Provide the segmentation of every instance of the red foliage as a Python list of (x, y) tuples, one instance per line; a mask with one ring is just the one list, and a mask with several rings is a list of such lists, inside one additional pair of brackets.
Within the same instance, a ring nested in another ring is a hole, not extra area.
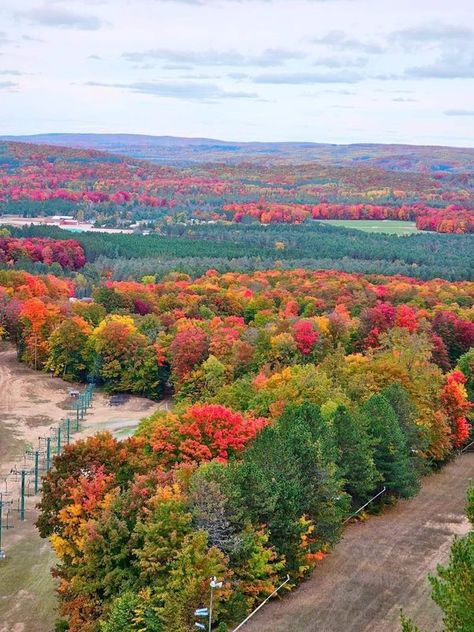
[(395, 322), (395, 326), (400, 327), (407, 329), (412, 333), (417, 330), (418, 323), (415, 310), (410, 307), (406, 305), (402, 304), (397, 307), (396, 312)]
[(22, 238), (0, 237), (0, 262), (11, 264), (22, 258), (37, 262), (41, 262), (50, 265), (55, 262), (60, 264), (65, 269), (77, 270), (84, 266), (86, 260), (82, 246), (76, 240), (55, 240), (47, 238)]
[(215, 459), (221, 461), (227, 460), (231, 454), (239, 453), (245, 446), (269, 421), (264, 418), (256, 418), (250, 415), (246, 416), (239, 412), (235, 412), (225, 406), (205, 403), (192, 405), (180, 418), (170, 414), (155, 421), (150, 442), (154, 451), (161, 453), (165, 463), (186, 462), (194, 461), (199, 462)]
[(440, 399), (443, 406), (444, 411), (448, 418), (452, 430), (451, 440), (454, 447), (461, 447), (470, 435), (470, 425), (468, 421), (467, 416), (471, 409), (472, 405), (467, 399), (466, 391), (464, 385), (466, 381), (464, 374), (460, 371), (454, 371), (447, 375), (446, 383), (441, 393)]
[(319, 336), (319, 333), (315, 331), (312, 323), (307, 320), (299, 320), (293, 326), (293, 334), (298, 350), (304, 355), (308, 355), (312, 351)]
[(458, 357), (469, 350), (474, 344), (474, 322), (461, 319), (454, 313), (447, 311), (442, 311), (437, 313), (433, 321), (433, 329), (436, 334), (441, 337), (448, 351), (449, 356), (452, 362)]
[(448, 207), (443, 209), (437, 209), (429, 208), (416, 217), (416, 225), (418, 229), (438, 232), (443, 233), (474, 233), (474, 211), (456, 207)]
[(263, 224), (276, 223), (285, 223), (298, 224), (310, 219), (383, 220), (387, 219), (398, 220), (416, 220), (417, 229), (449, 233), (474, 233), (474, 212), (459, 205), (451, 205), (444, 208), (435, 208), (419, 203), (396, 206), (380, 205), (368, 203), (351, 204), (343, 203), (327, 203), (309, 204), (268, 202), (264, 199), (257, 202), (232, 203), (223, 206), (224, 214), (233, 214), (233, 222), (241, 222), (245, 216), (255, 219)]
[(207, 351), (209, 342), (208, 337), (204, 331), (198, 327), (191, 326), (178, 333), (174, 339), (170, 347), (171, 357), (171, 364), (175, 375), (180, 380), (188, 374), (193, 368), (198, 363), (204, 358)]

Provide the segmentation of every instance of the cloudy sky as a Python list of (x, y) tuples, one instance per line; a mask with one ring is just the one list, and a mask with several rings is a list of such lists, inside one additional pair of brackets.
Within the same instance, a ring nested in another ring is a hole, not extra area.
[(235, 140), (303, 140), (325, 142), (394, 142), (474, 146), (474, 0), (195, 0), (0, 0), (0, 134), (24, 134), (50, 132), (116, 132), (202, 136)]

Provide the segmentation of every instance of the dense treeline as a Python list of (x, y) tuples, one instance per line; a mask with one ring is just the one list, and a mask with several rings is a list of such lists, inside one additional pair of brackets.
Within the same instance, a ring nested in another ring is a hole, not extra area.
[(249, 274), (209, 272), (197, 280), (174, 272), (157, 284), (149, 277), (141, 283), (107, 282), (94, 289), (94, 301), (69, 301), (74, 289), (71, 280), (32, 276), (20, 271), (0, 271), (2, 325), (24, 361), (72, 380), (92, 377), (111, 391), (132, 391), (155, 397), (172, 390), (176, 401), (172, 412), (159, 412), (143, 422), (135, 436), (120, 443), (105, 433), (67, 447), (44, 482), (38, 529), (49, 538), (61, 562), (54, 572), (59, 579), (60, 611), (70, 632), (130, 630), (185, 632), (193, 628), (193, 611), (208, 600), (208, 577), (215, 574), (225, 583), (216, 600), (215, 626), (225, 631), (290, 573), (293, 585), (306, 576), (337, 541), (345, 518), (385, 486), (384, 503), (415, 494), (422, 474), (450, 459), (454, 450), (467, 442), (471, 431), (469, 395), (474, 389), (474, 292), (472, 283), (420, 282), (410, 278), (354, 275), (345, 273), (273, 270)]
[(319, 220), (331, 219), (364, 220), (407, 220), (416, 221), (416, 226), (421, 230), (427, 230), (444, 233), (474, 233), (474, 209), (467, 209), (460, 206), (449, 205), (444, 208), (434, 208), (423, 203), (401, 204), (396, 206), (369, 204), (356, 204), (344, 203), (334, 204), (322, 203), (314, 205), (308, 204), (292, 204), (270, 203), (264, 200), (245, 203), (235, 203), (224, 205), (222, 215), (235, 222), (242, 222), (247, 218), (251, 218), (263, 224), (277, 223), (300, 224), (310, 219)]
[(111, 391), (129, 391), (157, 398), (172, 390), (175, 401), (173, 412), (159, 412), (142, 422), (135, 436), (120, 443), (106, 433), (68, 446), (44, 481), (38, 526), (43, 537), (49, 537), (60, 561), (54, 572), (59, 579), (60, 614), (70, 632), (132, 630), (148, 632), (187, 632), (193, 628), (193, 611), (208, 600), (208, 577), (216, 574), (225, 584), (217, 596), (213, 622), (223, 631), (242, 618), (254, 604), (269, 594), (287, 572), (294, 585), (311, 571), (337, 541), (346, 517), (384, 487), (383, 503), (416, 493), (421, 475), (451, 458), (453, 451), (468, 442), (471, 429), (468, 395), (474, 388), (474, 290), (471, 282), (423, 282), (408, 278), (302, 270), (220, 274), (211, 270), (197, 280), (175, 272), (156, 283), (152, 276), (141, 282), (105, 282), (94, 289), (94, 301), (72, 301), (73, 281), (11, 270), (0, 272), (0, 319), (6, 336), (16, 344), (21, 360), (73, 380), (93, 379)]
[(51, 267), (56, 262), (62, 269), (76, 270), (84, 266), (85, 262), (84, 252), (78, 242), (72, 239), (64, 240), (56, 240), (48, 238), (15, 238), (4, 236), (0, 235), (0, 263), (4, 263), (10, 265), (27, 260), (31, 262), (39, 262)]
[[(174, 225), (163, 228), (163, 234), (139, 235), (96, 233), (75, 233), (75, 238), (83, 247), (88, 262), (93, 262), (102, 257), (125, 260), (156, 258), (175, 261), (197, 257), (227, 262), (222, 264), (227, 271), (229, 260), (245, 258), (252, 262), (247, 269), (269, 268), (279, 264), (285, 267), (334, 268), (357, 272), (380, 272), (386, 274), (403, 274), (424, 279), (441, 278), (452, 280), (472, 280), (474, 276), (474, 242), (468, 235), (453, 235), (422, 234), (400, 237), (389, 235), (379, 235), (318, 224), (313, 225), (287, 226), (272, 225), (268, 226), (213, 224), (199, 225)], [(13, 235), (19, 237), (51, 237), (55, 239), (70, 238), (69, 232), (56, 227), (31, 226), (11, 229)], [(139, 278), (134, 271), (141, 266), (131, 260), (129, 278)], [(126, 262), (121, 261), (121, 278), (126, 278)]]

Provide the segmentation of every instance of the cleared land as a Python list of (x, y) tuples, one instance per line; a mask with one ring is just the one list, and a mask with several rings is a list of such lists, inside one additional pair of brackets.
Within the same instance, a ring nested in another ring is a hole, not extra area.
[(420, 494), (414, 498), (400, 503), (380, 516), (372, 517), (366, 522), (352, 525), (347, 529), (342, 540), (315, 571), (309, 580), (293, 593), (264, 607), (242, 631), (244, 632), (400, 632), (399, 615), (401, 607), (425, 630), (434, 632), (442, 628), (441, 613), (430, 597), (427, 575), (448, 559), (450, 545), (454, 535), (467, 533), (469, 525), (464, 513), (466, 487), (470, 478), (474, 477), (474, 452), (462, 456), (439, 472), (425, 479)]
[(416, 227), (415, 222), (392, 220), (318, 220), (322, 223), (329, 224), (340, 227), (360, 230), (364, 232), (379, 233), (402, 235), (407, 235), (420, 232)]
[[(53, 632), (56, 600), (50, 570), (55, 560), (47, 541), (41, 539), (33, 525), (36, 513), (35, 507), (38, 497), (28, 497), (26, 505), (26, 522), (20, 522), (15, 514), (10, 515), (10, 522), (15, 528), (4, 532), (4, 545), (7, 555), (6, 561), (0, 562), (0, 632)], [(15, 350), (5, 347), (0, 350), (0, 491), (5, 491), (4, 479), (14, 465), (21, 467), (25, 448), (37, 445), (39, 435), (48, 435), (50, 426), (67, 416), (68, 390), (71, 384), (32, 370), (17, 362)], [(95, 392), (93, 408), (88, 411), (81, 436), (108, 429), (118, 436), (129, 434), (142, 417), (149, 415), (161, 405), (142, 398), (128, 397), (119, 407), (108, 406), (108, 398), (100, 392)], [(14, 484), (10, 484), (15, 507), (17, 496)]]

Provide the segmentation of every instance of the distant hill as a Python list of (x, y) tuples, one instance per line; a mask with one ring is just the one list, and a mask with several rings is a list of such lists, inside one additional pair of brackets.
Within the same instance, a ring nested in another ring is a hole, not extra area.
[(6, 140), (81, 148), (95, 149), (152, 161), (159, 164), (178, 164), (210, 162), (231, 163), (241, 162), (272, 163), (300, 163), (317, 162), (330, 165), (346, 166), (359, 164), (394, 171), (466, 172), (474, 171), (474, 148), (457, 148), (434, 146), (363, 144), (340, 145), (303, 142), (235, 142), (204, 138), (195, 138), (126, 134), (43, 134), (24, 136), (0, 136), (0, 140)]

